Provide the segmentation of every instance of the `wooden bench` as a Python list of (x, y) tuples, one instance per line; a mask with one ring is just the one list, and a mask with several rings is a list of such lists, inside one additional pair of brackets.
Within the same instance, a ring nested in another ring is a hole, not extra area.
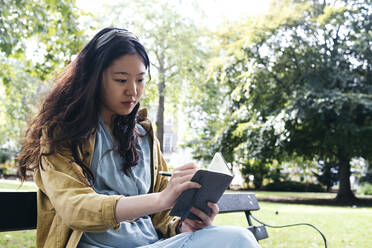
[[(37, 196), (36, 192), (0, 192), (0, 197), (2, 217), (0, 221), (0, 232), (9, 231), (26, 230), (35, 229), (37, 221)], [(252, 225), (250, 214), (251, 211), (259, 210), (258, 202), (254, 193), (225, 193), (221, 198), (218, 203), (220, 209), (220, 213), (239, 212), (244, 211), (248, 224), (248, 229), (253, 233), (257, 240), (260, 240), (268, 237), (265, 226), (261, 225), (256, 226)]]
[(248, 228), (255, 236), (256, 240), (260, 240), (268, 238), (268, 234), (264, 225), (253, 225), (251, 219), (251, 211), (259, 210), (259, 207), (257, 199), (254, 193), (225, 193), (218, 202), (220, 213), (240, 212), (244, 212), (247, 220)]
[(36, 192), (9, 192), (0, 192), (0, 207), (2, 215), (0, 221), (0, 231), (8, 231), (27, 230), (36, 228), (37, 216), (37, 198)]

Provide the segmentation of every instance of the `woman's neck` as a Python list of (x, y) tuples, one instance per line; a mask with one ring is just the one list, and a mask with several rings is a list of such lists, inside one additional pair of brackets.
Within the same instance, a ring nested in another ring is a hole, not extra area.
[(107, 128), (111, 131), (113, 113), (111, 113), (107, 111), (103, 111), (103, 109), (101, 109), (100, 114), (103, 121), (103, 122)]

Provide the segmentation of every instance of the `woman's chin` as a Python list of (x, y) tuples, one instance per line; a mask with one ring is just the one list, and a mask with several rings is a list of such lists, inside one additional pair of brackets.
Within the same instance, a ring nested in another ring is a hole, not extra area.
[(125, 109), (122, 109), (115, 114), (122, 115), (128, 115), (133, 111), (134, 107), (133, 108), (127, 109), (123, 110)]

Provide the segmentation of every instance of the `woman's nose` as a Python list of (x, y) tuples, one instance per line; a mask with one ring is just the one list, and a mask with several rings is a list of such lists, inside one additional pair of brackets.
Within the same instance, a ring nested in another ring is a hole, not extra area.
[(137, 86), (135, 81), (134, 80), (130, 80), (127, 85), (125, 92), (127, 95), (132, 96), (136, 96), (137, 94)]

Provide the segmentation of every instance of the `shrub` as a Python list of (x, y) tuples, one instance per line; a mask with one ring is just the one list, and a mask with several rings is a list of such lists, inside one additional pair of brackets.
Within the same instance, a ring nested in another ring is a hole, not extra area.
[(282, 191), (301, 192), (323, 192), (325, 191), (323, 187), (321, 185), (312, 183), (304, 183), (293, 181), (282, 181), (280, 182), (276, 182), (267, 184), (264, 188), (265, 190), (272, 191)]
[(4, 148), (0, 148), (0, 163), (4, 163), (9, 160), (11, 159), (11, 154), (9, 150)]
[(363, 183), (369, 183), (367, 182), (371, 183), (372, 181), (372, 165), (368, 165), (368, 166), (363, 176), (361, 177), (359, 182), (362, 184)]
[(362, 183), (358, 189), (358, 193), (361, 194), (368, 195), (372, 195), (372, 184), (365, 182), (363, 183)]

